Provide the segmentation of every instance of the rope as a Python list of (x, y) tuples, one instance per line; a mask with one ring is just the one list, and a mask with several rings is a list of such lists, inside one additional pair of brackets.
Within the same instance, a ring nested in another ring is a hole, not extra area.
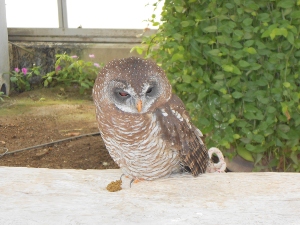
[(0, 154), (0, 157), (2, 157), (2, 156), (16, 153), (28, 150), (35, 149), (47, 146), (50, 146), (59, 143), (72, 140), (78, 139), (83, 137), (92, 136), (97, 136), (101, 134), (98, 132), (94, 133), (85, 134), (73, 137), (62, 139), (55, 141), (43, 144), (38, 145), (25, 148), (9, 152), (7, 148), (2, 148), (7, 150), (2, 154)]
[(5, 150), (5, 152), (0, 154), (0, 158), (5, 155), (8, 151), (8, 149), (6, 148), (2, 148), (0, 149)]

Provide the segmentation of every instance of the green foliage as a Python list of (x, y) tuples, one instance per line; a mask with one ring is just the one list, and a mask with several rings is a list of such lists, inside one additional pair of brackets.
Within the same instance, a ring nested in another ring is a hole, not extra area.
[(4, 92), (0, 92), (0, 103), (3, 102), (4, 102), (4, 101), (3, 97), (7, 97), (4, 95)]
[[(57, 54), (56, 57), (55, 70), (47, 74), (44, 78), (44, 85), (45, 87), (50, 85), (63, 84), (67, 85), (76, 84), (80, 85), (80, 93), (84, 93), (85, 90), (92, 88), (98, 73), (101, 66), (97, 63), (87, 62), (83, 60), (79, 60), (77, 56), (70, 56), (66, 54)], [(89, 56), (92, 58), (95, 56), (91, 55)]]
[(10, 74), (10, 81), (14, 84), (14, 88), (19, 92), (28, 91), (32, 88), (30, 82), (33, 76), (40, 76), (40, 67), (38, 66), (33, 66), (32, 68), (26, 69), (28, 68), (23, 68), (20, 70), (19, 68), (15, 68)]
[[(155, 59), (164, 69), (175, 91), (185, 103), (194, 123), (199, 127), (206, 136), (207, 147), (216, 146), (222, 149), (229, 158), (237, 154), (246, 159), (255, 163), (257, 171), (267, 168), (288, 171), (300, 171), (300, 147), (299, 143), (300, 133), (300, 40), (299, 36), (300, 28), (300, 0), (251, 0), (247, 1), (235, 0), (166, 0), (161, 14), (162, 18), (157, 34), (143, 38), (143, 45), (134, 48), (140, 53), (146, 52), (146, 57)], [(153, 16), (151, 23), (158, 24)]]

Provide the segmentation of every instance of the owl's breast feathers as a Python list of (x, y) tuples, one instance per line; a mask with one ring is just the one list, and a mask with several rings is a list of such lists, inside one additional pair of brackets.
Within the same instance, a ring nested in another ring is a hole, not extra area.
[(175, 149), (179, 152), (180, 158), (180, 163), (184, 168), (188, 167), (193, 175), (196, 176), (202, 173), (205, 173), (208, 163), (209, 155), (208, 157), (208, 152), (201, 138), (203, 136), (200, 130), (197, 128), (190, 122), (190, 118), (187, 111), (186, 111), (183, 103), (177, 96), (173, 94), (170, 100), (166, 103), (160, 107), (156, 109), (155, 113), (158, 121), (161, 127), (161, 138), (170, 143), (173, 149)]

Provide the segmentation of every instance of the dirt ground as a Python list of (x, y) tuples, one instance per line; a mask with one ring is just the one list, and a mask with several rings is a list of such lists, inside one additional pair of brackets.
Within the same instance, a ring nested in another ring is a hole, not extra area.
[[(106, 169), (118, 168), (107, 151), (100, 135), (89, 136), (78, 138), (81, 135), (94, 133), (98, 133), (97, 124), (95, 118), (94, 106), (90, 95), (79, 95), (79, 90), (75, 87), (66, 88), (59, 87), (41, 89), (20, 93), (12, 93), (10, 97), (4, 99), (4, 102), (0, 103), (0, 166), (9, 166), (30, 167), (43, 168)], [(77, 138), (41, 147), (14, 153), (9, 153), (18, 150), (51, 142), (68, 138)], [(6, 150), (8, 148), (8, 154), (1, 156)]]

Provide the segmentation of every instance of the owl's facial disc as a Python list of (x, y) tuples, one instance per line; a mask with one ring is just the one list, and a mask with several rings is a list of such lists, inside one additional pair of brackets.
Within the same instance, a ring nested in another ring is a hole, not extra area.
[(119, 109), (124, 112), (131, 113), (144, 113), (148, 111), (152, 104), (153, 104), (160, 94), (160, 90), (159, 86), (156, 81), (151, 81), (145, 82), (143, 86), (138, 87), (134, 88), (126, 83), (118, 80), (114, 80), (110, 82), (109, 87), (110, 97), (110, 101)]

